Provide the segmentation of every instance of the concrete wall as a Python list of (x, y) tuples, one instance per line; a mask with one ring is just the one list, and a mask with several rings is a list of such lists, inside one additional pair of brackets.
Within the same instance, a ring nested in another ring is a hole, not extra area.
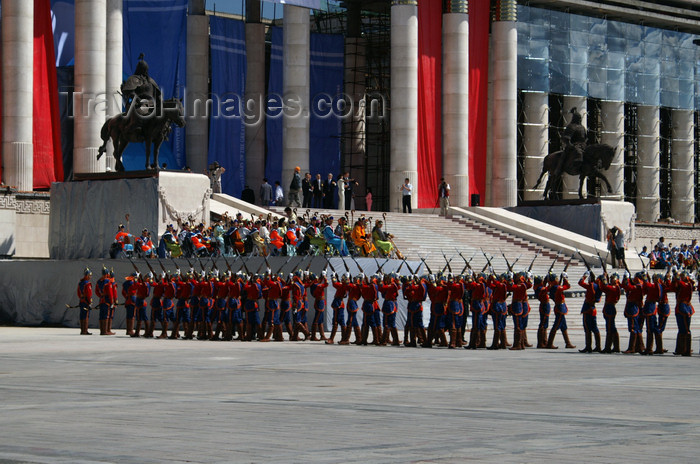
[(24, 195), (8, 194), (0, 196), (0, 257), (29, 258), (48, 258), (49, 214), (50, 208), (48, 196), (42, 195)]

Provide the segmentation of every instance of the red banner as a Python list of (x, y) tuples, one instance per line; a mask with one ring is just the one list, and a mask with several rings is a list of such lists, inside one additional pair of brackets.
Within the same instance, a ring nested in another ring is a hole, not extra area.
[(50, 4), (50, 0), (34, 0), (34, 51), (33, 138), (33, 183), (35, 189), (49, 189), (51, 182), (63, 181), (63, 171), (60, 134), (60, 123), (58, 103), (58, 90)]
[(481, 205), (484, 205), (486, 194), (486, 174), (488, 115), (488, 79), (489, 57), (489, 35), (490, 1), (476, 1), (469, 4), (469, 99), (469, 189), (471, 194), (480, 194)]
[(441, 78), (442, 41), (442, 2), (433, 2), (421, 1), (418, 5), (419, 56), (418, 71), (418, 184), (417, 188), (418, 198), (418, 208), (433, 208), (437, 202), (437, 189), (442, 170)]

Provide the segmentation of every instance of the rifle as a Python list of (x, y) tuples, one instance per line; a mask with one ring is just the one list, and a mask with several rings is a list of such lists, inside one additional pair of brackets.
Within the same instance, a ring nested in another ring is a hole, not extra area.
[(552, 271), (556, 263), (561, 252), (560, 250), (559, 250), (548, 270), (547, 273), (548, 276)]
[(405, 259), (404, 259), (397, 270), (396, 269), (396, 274), (400, 274), (400, 272), (402, 268), (406, 262)]
[(153, 275), (155, 278), (156, 273), (152, 266), (151, 265), (147, 258), (143, 260), (146, 262), (146, 263), (150, 271)]
[(324, 254), (325, 255), (323, 255), (327, 263), (331, 269), (334, 274), (337, 274), (336, 270), (332, 264), (329, 258)]
[(533, 259), (530, 264), (527, 270), (528, 273), (530, 273), (535, 262), (540, 253), (539, 249), (538, 251)]
[(260, 264), (260, 265), (257, 269), (255, 273), (259, 275), (261, 270), (262, 270), (263, 265), (266, 264), (266, 260), (263, 260)]
[(486, 271), (490, 267), (493, 271), (493, 267), (491, 261), (492, 258), (489, 258), (483, 250), (483, 249), (479, 248), (486, 259), (487, 260), (487, 264), (483, 267), (481, 271), (482, 273)]
[(382, 271), (383, 266), (387, 264), (390, 260), (389, 258), (386, 258), (386, 261), (380, 265), (377, 271), (378, 274), (383, 272)]
[(448, 260), (445, 255), (444, 252), (441, 252), (443, 255), (444, 260), (445, 258), (446, 264), (443, 268), (442, 270), (443, 274), (445, 270), (448, 269), (451, 274), (452, 272), (452, 268), (451, 270), (450, 262), (452, 261), (453, 257), (452, 257)]
[(242, 262), (243, 266), (244, 269), (247, 275), (252, 275), (249, 270), (246, 263), (246, 260), (241, 257), (240, 253), (237, 251), (236, 253), (238, 258), (240, 258)]
[(137, 274), (140, 274), (140, 272), (134, 261), (132, 257), (128, 256), (128, 258), (132, 265), (134, 269)]
[(277, 275), (291, 260), (293, 256), (289, 256), (285, 262), (283, 264), (276, 272)]
[(404, 257), (403, 261), (408, 269), (411, 275), (415, 274), (414, 273), (413, 269), (412, 269)]
[(473, 271), (473, 270), (470, 265), (470, 262), (473, 258), (476, 253), (475, 251), (475, 253), (469, 261), (467, 261), (467, 260), (459, 250), (456, 250), (460, 257), (464, 260), (465, 264), (464, 268), (462, 269), (461, 274), (465, 274), (464, 273), (467, 269), (468, 268)]
[(345, 257), (341, 257), (342, 261), (347, 273), (350, 274), (350, 271), (346, 261), (346, 259)]
[(233, 274), (233, 272), (230, 265), (229, 264), (226, 258), (225, 254), (222, 254), (222, 256), (229, 271)]
[(580, 257), (583, 261), (586, 267), (588, 272), (592, 272), (592, 270), (590, 266), (585, 259), (578, 248), (576, 248), (576, 251)]
[(162, 262), (159, 257), (156, 257), (162, 270), (164, 274), (167, 274), (167, 272)]
[(313, 259), (309, 259), (309, 262), (305, 270), (305, 272), (309, 272), (310, 267), (313, 262)]
[(568, 260), (562, 272), (562, 274), (566, 273), (570, 264), (572, 261), (575, 255), (576, 254), (572, 254), (571, 258)]
[(433, 274), (432, 271), (428, 265), (426, 261), (426, 260), (428, 256), (427, 254), (425, 258), (424, 258), (419, 255), (419, 259), (420, 258), (422, 262), (425, 266), (429, 274)]
[(501, 250), (502, 257), (503, 257), (505, 261), (509, 272), (512, 273), (513, 273), (513, 266), (515, 263), (512, 266), (509, 262), (507, 258), (503, 252)]
[(595, 250), (601, 264), (601, 266), (603, 270), (603, 274), (606, 275), (607, 275), (606, 265), (606, 261), (603, 260), (598, 250), (597, 251), (597, 247), (595, 247)]
[(364, 271), (357, 260), (356, 260), (354, 256), (351, 255), (351, 257), (355, 263), (362, 274), (364, 274)]

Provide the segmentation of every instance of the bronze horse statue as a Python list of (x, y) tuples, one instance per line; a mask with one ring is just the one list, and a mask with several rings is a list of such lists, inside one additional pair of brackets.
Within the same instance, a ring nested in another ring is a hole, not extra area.
[[(142, 114), (137, 101), (129, 107), (129, 111), (113, 117), (106, 121), (101, 130), (101, 136), (103, 143), (98, 152), (97, 160), (105, 153), (107, 142), (112, 139), (116, 163), (115, 170), (122, 173), (125, 169), (121, 157), (128, 143), (145, 143), (145, 169), (159, 169), (158, 158), (159, 150), (163, 141), (167, 140), (171, 130), (171, 125), (175, 124), (179, 127), (185, 127), (184, 108), (182, 102), (175, 98), (164, 101), (155, 108), (147, 107), (147, 114)], [(150, 159), (151, 145), (153, 145), (153, 164), (149, 164)]]
[(610, 183), (601, 171), (609, 168), (615, 155), (615, 150), (612, 146), (605, 144), (592, 144), (586, 146), (581, 160), (564, 159), (564, 164), (560, 168), (561, 158), (566, 155), (565, 150), (555, 152), (547, 155), (544, 159), (541, 173), (534, 187), (535, 190), (540, 184), (546, 172), (549, 174), (547, 183), (544, 192), (544, 198), (552, 200), (561, 198), (562, 175), (565, 173), (570, 175), (579, 177), (579, 187), (578, 192), (579, 198), (583, 198), (582, 188), (586, 178), (597, 178), (603, 180), (608, 192), (613, 191)]

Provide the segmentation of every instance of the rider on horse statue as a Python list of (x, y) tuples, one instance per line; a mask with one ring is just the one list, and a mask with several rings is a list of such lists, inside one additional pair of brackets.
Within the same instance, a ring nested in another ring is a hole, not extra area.
[(579, 167), (583, 161), (583, 156), (587, 141), (587, 133), (585, 128), (582, 124), (582, 117), (575, 106), (570, 111), (572, 115), (571, 120), (565, 129), (561, 139), (564, 156), (561, 157), (559, 165), (556, 171), (560, 176), (564, 171), (567, 165)]

